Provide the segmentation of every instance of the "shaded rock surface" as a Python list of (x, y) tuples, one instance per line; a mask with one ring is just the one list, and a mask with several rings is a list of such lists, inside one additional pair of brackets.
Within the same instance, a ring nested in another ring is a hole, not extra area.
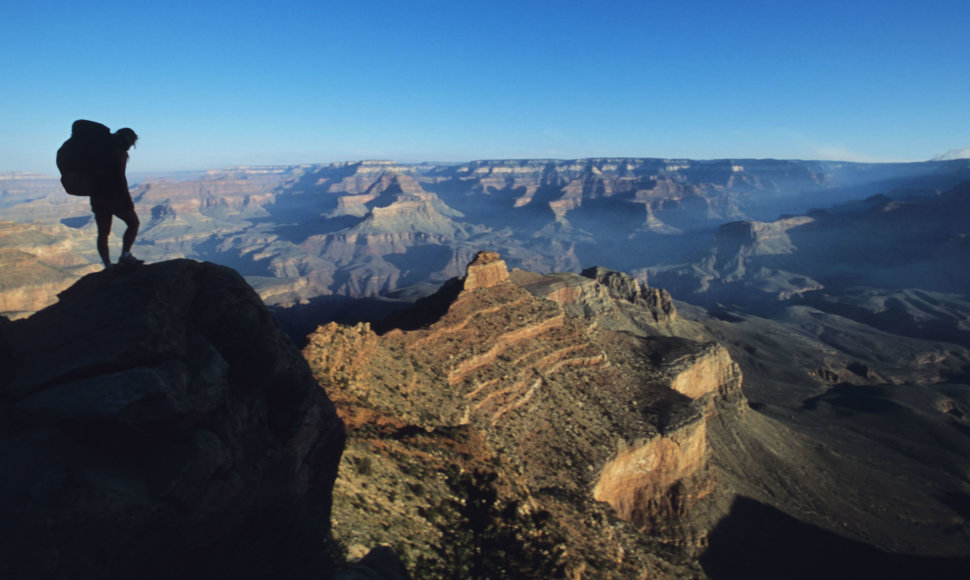
[[(912, 578), (920, 570), (939, 578), (961, 578), (970, 567), (970, 534), (966, 506), (970, 449), (966, 419), (970, 393), (965, 374), (970, 354), (958, 345), (901, 337), (806, 307), (787, 308), (784, 319), (770, 320), (733, 310), (712, 317), (698, 307), (677, 303), (684, 322), (699, 321), (708, 337), (717, 337), (744, 371), (746, 407), (720, 404), (708, 424), (708, 439), (720, 486), (735, 491), (726, 516), (708, 537), (709, 547), (701, 561), (712, 578), (857, 577), (862, 569), (889, 578)], [(833, 557), (818, 559), (820, 551)]]
[(351, 567), (334, 576), (334, 580), (410, 580), (411, 577), (404, 565), (392, 549), (386, 546), (380, 546), (373, 549)]
[[(954, 307), (970, 285), (968, 271), (970, 227), (963, 218), (970, 210), (970, 180), (941, 192), (926, 191), (917, 196), (896, 195), (901, 199), (880, 195), (770, 222), (741, 221), (721, 225), (707, 249), (696, 254), (686, 263), (655, 266), (649, 269), (652, 280), (670, 290), (676, 297), (705, 306), (724, 304), (744, 307), (763, 313), (783, 303), (808, 303), (822, 310), (849, 315), (862, 322), (903, 329), (908, 333), (960, 335), (960, 320), (967, 312), (954, 316), (948, 305), (936, 309), (933, 301), (952, 302)], [(921, 292), (930, 298), (914, 300), (914, 292)], [(880, 301), (872, 299), (876, 293), (884, 294)], [(964, 330), (961, 340), (969, 341)]]
[(316, 577), (330, 565), (323, 555), (331, 505), (331, 490), (344, 441), (344, 427), (295, 346), (279, 332), (259, 298), (238, 274), (224, 267), (184, 260), (88, 275), (60, 295), (60, 301), (29, 318), (0, 326), (2, 406), (0, 453), (4, 476), (0, 489), (0, 576), (7, 578), (180, 578), (188, 575)]

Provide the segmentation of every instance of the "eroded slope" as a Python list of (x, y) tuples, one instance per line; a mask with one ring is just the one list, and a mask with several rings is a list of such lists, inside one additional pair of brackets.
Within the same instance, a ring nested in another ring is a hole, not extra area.
[[(442, 558), (448, 538), (442, 535), (461, 521), (462, 478), (476, 472), (495, 474), (496, 505), (517, 506), (504, 514), (512, 521), (543, 519), (541, 530), (522, 540), (574, 574), (592, 577), (628, 577), (648, 571), (670, 575), (700, 573), (690, 556), (697, 555), (717, 507), (705, 429), (714, 397), (739, 396), (740, 374), (721, 347), (673, 338), (647, 338), (595, 327), (588, 319), (567, 314), (558, 303), (535, 296), (509, 279), (505, 265), (495, 254), (479, 253), (443, 314), (419, 329), (375, 334), (366, 323), (351, 328), (330, 323), (314, 332), (304, 353), (321, 382), (327, 384), (351, 435), (335, 493), (335, 517), (357, 521), (353, 529), (334, 527), (347, 547), (392, 543), (412, 566), (448, 567)], [(702, 373), (706, 380), (683, 380), (705, 365), (724, 366), (723, 374)], [(674, 552), (658, 556), (661, 544)]]

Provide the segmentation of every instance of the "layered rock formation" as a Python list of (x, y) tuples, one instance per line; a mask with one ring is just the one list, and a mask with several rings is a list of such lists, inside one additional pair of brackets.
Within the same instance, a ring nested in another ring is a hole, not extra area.
[(0, 222), (0, 271), (4, 272), (0, 280), (0, 314), (12, 318), (22, 318), (53, 303), (58, 293), (68, 287), (85, 274), (100, 269), (97, 265), (91, 264), (88, 260), (94, 249), (94, 241), (75, 234), (70, 229), (60, 225), (46, 226), (8, 222)]
[[(967, 178), (967, 161), (875, 165), (801, 161), (595, 158), (574, 160), (502, 160), (452, 164), (402, 164), (386, 161), (234, 169), (162, 178), (132, 179), (132, 192), (143, 222), (137, 253), (150, 261), (186, 257), (210, 260), (237, 269), (272, 304), (291, 305), (325, 295), (374, 296), (424, 282), (436, 284), (459, 275), (478, 247), (490, 247), (502, 252), (510, 266), (536, 272), (577, 272), (596, 264), (624, 271), (638, 271), (704, 246), (718, 225), (737, 220), (773, 220), (780, 214), (800, 213), (827, 203), (884, 192), (891, 187), (944, 188)], [(0, 178), (0, 219), (43, 221), (46, 226), (61, 222), (94, 237), (87, 201), (65, 195), (56, 180), (45, 178)], [(767, 272), (748, 267), (748, 275), (760, 277), (763, 291), (788, 297), (819, 287), (790, 269), (769, 266)], [(702, 267), (708, 277), (713, 267), (722, 279), (731, 259), (722, 252), (719, 264)], [(956, 239), (947, 251), (961, 253), (962, 247)], [(92, 251), (84, 259), (98, 263)]]
[(507, 266), (496, 252), (479, 252), (474, 259), (468, 266), (462, 285), (463, 291), (472, 291), (483, 288), (489, 288), (500, 284), (509, 278)]
[[(723, 348), (662, 336), (647, 338), (590, 326), (588, 319), (568, 313), (558, 303), (535, 296), (519, 285), (495, 253), (482, 252), (469, 264), (465, 278), (447, 285), (435, 299), (444, 301), (444, 309), (425, 308), (425, 327), (375, 334), (367, 324), (350, 327), (328, 324), (311, 335), (304, 353), (320, 382), (331, 386), (339, 412), (350, 428), (350, 439), (335, 498), (337, 519), (357, 518), (358, 528), (336, 533), (349, 546), (392, 543), (411, 566), (441, 570), (442, 535), (461, 518), (447, 506), (461, 501), (460, 473), (493, 472), (496, 501), (519, 505), (518, 515), (546, 513), (545, 531), (532, 538), (559, 538), (543, 552), (578, 576), (617, 577), (677, 568), (643, 547), (643, 540), (666, 543), (691, 555), (702, 546), (710, 512), (696, 508), (713, 490), (704, 426), (717, 398), (740, 397), (740, 373), (729, 361), (732, 371), (693, 382), (690, 376), (725, 362)], [(642, 298), (645, 289), (630, 278), (624, 286)], [(627, 519), (646, 531), (645, 537), (613, 519)], [(596, 501), (609, 502), (614, 511), (605, 511)], [(603, 285), (595, 278), (583, 278), (593, 285)], [(691, 574), (689, 563), (677, 573)]]
[(542, 275), (515, 269), (512, 274), (514, 281), (534, 295), (555, 302), (571, 315), (584, 317), (601, 327), (613, 330), (621, 330), (639, 335), (656, 334), (659, 328), (670, 334), (670, 328), (677, 325), (676, 307), (669, 293), (663, 289), (650, 287), (630, 275), (598, 267), (583, 270), (582, 275), (559, 273)]
[(718, 229), (707, 255), (688, 265), (664, 266), (651, 269), (651, 275), (682, 297), (709, 296), (714, 302), (721, 301), (745, 300), (749, 302), (786, 300), (823, 289), (824, 285), (809, 276), (789, 271), (795, 261), (791, 256), (799, 251), (788, 233), (814, 221), (811, 217), (801, 216), (769, 222), (743, 221), (727, 223)]
[[(465, 278), (446, 284), (439, 294), (419, 303), (418, 315), (398, 318), (410, 329), (375, 332), (367, 325), (321, 327), (305, 352), (322, 384), (333, 384), (339, 411), (351, 427), (350, 442), (335, 497), (337, 520), (357, 522), (355, 530), (339, 537), (355, 556), (374, 543), (392, 543), (413, 569), (431, 577), (449, 576), (475, 551), (466, 507), (482, 496), (494, 498), (485, 534), (502, 563), (529, 554), (546, 567), (519, 577), (551, 577), (557, 561), (578, 577), (690, 576), (774, 578), (798, 569), (812, 577), (876, 571), (886, 577), (910, 577), (925, 569), (942, 578), (960, 578), (968, 563), (967, 524), (959, 505), (965, 491), (967, 393), (959, 378), (970, 357), (964, 347), (896, 337), (804, 307), (791, 308), (789, 321), (769, 321), (725, 310), (714, 319), (696, 307), (652, 308), (637, 298), (655, 293), (626, 274), (592, 269), (584, 275), (510, 272), (487, 252), (472, 260)], [(526, 530), (513, 544), (526, 547), (514, 557), (507, 548), (508, 527)], [(741, 374), (735, 359), (744, 367), (755, 411), (740, 393)], [(819, 560), (819, 549), (839, 557)], [(701, 343), (677, 336), (723, 341)]]
[(870, 294), (872, 288), (903, 290), (918, 288), (928, 292), (963, 293), (970, 282), (963, 267), (969, 255), (965, 241), (969, 232), (966, 224), (958, 217), (970, 210), (970, 182), (965, 182), (940, 193), (932, 191), (899, 199), (879, 195), (813, 212), (809, 215), (784, 218), (771, 222), (739, 221), (721, 226), (706, 250), (686, 264), (658, 266), (650, 269), (651, 277), (680, 297), (704, 305), (719, 303), (755, 307), (800, 299), (816, 304), (857, 300), (851, 296), (861, 290)]
[(621, 518), (635, 522), (655, 533), (675, 527), (678, 520), (689, 516), (698, 501), (714, 491), (714, 477), (707, 471), (708, 449), (705, 422), (696, 420), (662, 437), (658, 437), (618, 450), (615, 457), (604, 466), (593, 490), (593, 498), (610, 504)]
[[(424, 191), (412, 177), (385, 170), (363, 194), (340, 198), (337, 208), (326, 216), (331, 220), (350, 218), (358, 221), (352, 226), (333, 233), (310, 235), (299, 246), (313, 258), (330, 263), (332, 269), (342, 269), (354, 272), (342, 286), (338, 281), (333, 291), (352, 296), (376, 296), (407, 284), (423, 281), (427, 277), (443, 279), (457, 273), (448, 268), (455, 252), (450, 248), (469, 237), (464, 227), (452, 219), (462, 215), (447, 206), (435, 195)], [(395, 262), (406, 267), (395, 267)]]
[(244, 577), (317, 577), (335, 565), (324, 556), (331, 503), (331, 491), (344, 441), (344, 427), (296, 349), (278, 330), (257, 296), (238, 274), (219, 266), (183, 260), (88, 275), (60, 295), (60, 301), (29, 318), (0, 326), (1, 458), (4, 476), (0, 490), (0, 576), (7, 578), (177, 578), (200, 575)]
[[(680, 303), (678, 312), (684, 323), (700, 322), (707, 337), (716, 338), (744, 370), (747, 405), (720, 404), (708, 425), (708, 441), (716, 465), (719, 488), (734, 490), (729, 515), (716, 525), (702, 562), (711, 577), (786, 577), (793, 568), (802, 571), (800, 577), (853, 577), (870, 574), (899, 579), (928, 574), (941, 578), (961, 578), (970, 564), (969, 523), (958, 499), (965, 497), (967, 461), (970, 446), (961, 417), (969, 402), (965, 370), (970, 362), (970, 351), (956, 344), (915, 339), (892, 334), (805, 306), (788, 307), (772, 320), (724, 306), (712, 318), (705, 310)], [(954, 416), (945, 411), (951, 404), (958, 409)], [(820, 561), (819, 553), (839, 554)]]

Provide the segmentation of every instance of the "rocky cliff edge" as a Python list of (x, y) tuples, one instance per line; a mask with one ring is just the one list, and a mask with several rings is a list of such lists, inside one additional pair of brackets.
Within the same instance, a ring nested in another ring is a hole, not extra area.
[(253, 290), (232, 270), (211, 264), (179, 260), (88, 275), (60, 294), (58, 302), (27, 319), (0, 325), (0, 508), (0, 578), (171, 578), (191, 576), (256, 577), (267, 572), (291, 578), (318, 576), (326, 566), (323, 547), (329, 531), (331, 492), (344, 443), (344, 428), (325, 392), (317, 385), (300, 353), (279, 331)]

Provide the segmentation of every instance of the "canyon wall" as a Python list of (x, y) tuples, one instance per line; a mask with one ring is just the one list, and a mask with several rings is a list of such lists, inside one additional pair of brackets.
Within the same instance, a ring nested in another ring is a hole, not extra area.
[[(713, 401), (728, 394), (740, 397), (740, 373), (719, 346), (660, 336), (641, 336), (591, 325), (589, 318), (568, 312), (561, 303), (534, 295), (516, 282), (522, 280), (556, 298), (564, 287), (554, 275), (547, 282), (513, 271), (494, 253), (481, 252), (469, 264), (465, 276), (425, 301), (443, 300), (444, 308), (426, 306), (423, 323), (378, 334), (364, 323), (350, 328), (330, 323), (311, 334), (304, 354), (321, 384), (328, 384), (350, 434), (347, 458), (336, 487), (335, 510), (349, 518), (352, 504), (361, 527), (340, 538), (347, 544), (365, 546), (375, 542), (391, 542), (409, 564), (437, 560), (441, 522), (431, 517), (432, 508), (455, 494), (446, 466), (441, 473), (414, 466), (414, 462), (438, 464), (448, 455), (451, 470), (494, 473), (499, 501), (515, 502), (530, 513), (549, 513), (547, 532), (560, 536), (570, 573), (582, 577), (621, 577), (670, 565), (651, 551), (634, 547), (645, 537), (694, 555), (703, 545), (710, 514), (697, 518), (716, 481), (706, 444), (706, 423), (714, 408)], [(615, 280), (612, 291), (596, 278), (576, 276), (598, 289), (583, 292), (600, 297), (601, 312), (621, 312), (620, 306), (605, 307), (620, 285), (633, 292), (618, 293), (633, 300), (650, 293), (635, 279)], [(393, 499), (426, 506), (403, 518)], [(608, 523), (613, 517), (630, 522), (630, 528)], [(593, 537), (609, 528), (609, 543)], [(413, 492), (418, 484), (432, 495), (423, 497)], [(577, 524), (591, 520), (599, 523), (578, 531)], [(663, 329), (650, 313), (642, 318)], [(458, 450), (478, 448), (473, 457)], [(627, 556), (613, 559), (619, 546)], [(398, 522), (386, 530), (380, 522)]]
[[(966, 162), (956, 161), (897, 166), (774, 160), (694, 160), (595, 158), (574, 160), (498, 160), (453, 164), (403, 164), (381, 161), (234, 169), (166, 178), (132, 179), (132, 191), (142, 222), (136, 253), (149, 261), (188, 257), (221, 263), (241, 272), (268, 302), (285, 307), (330, 294), (369, 298), (424, 283), (437, 284), (463, 273), (476, 248), (489, 247), (500, 253), (511, 267), (541, 273), (578, 271), (597, 265), (634, 273), (703, 249), (718, 226), (743, 219), (759, 242), (744, 245), (756, 254), (738, 262), (721, 251), (719, 263), (700, 267), (707, 283), (731, 274), (761, 276), (765, 291), (788, 298), (821, 288), (819, 283), (786, 269), (782, 276), (745, 270), (751, 258), (790, 250), (796, 246), (773, 220), (780, 214), (794, 214), (847, 198), (885, 192), (887, 187), (921, 187), (920, 178), (938, 188), (965, 180)], [(87, 241), (78, 253), (86, 264), (98, 264), (93, 248), (94, 226), (86, 200), (69, 198), (52, 178), (6, 179), (0, 175), (0, 219), (62, 227), (64, 237), (79, 236)], [(672, 289), (685, 283), (677, 279), (657, 285)], [(791, 218), (784, 228), (799, 229), (801, 218)], [(687, 279), (697, 273), (692, 269), (677, 275)], [(11, 310), (31, 311), (38, 303), (33, 304)], [(962, 251), (956, 239), (949, 251)], [(44, 252), (38, 243), (29, 253)]]

